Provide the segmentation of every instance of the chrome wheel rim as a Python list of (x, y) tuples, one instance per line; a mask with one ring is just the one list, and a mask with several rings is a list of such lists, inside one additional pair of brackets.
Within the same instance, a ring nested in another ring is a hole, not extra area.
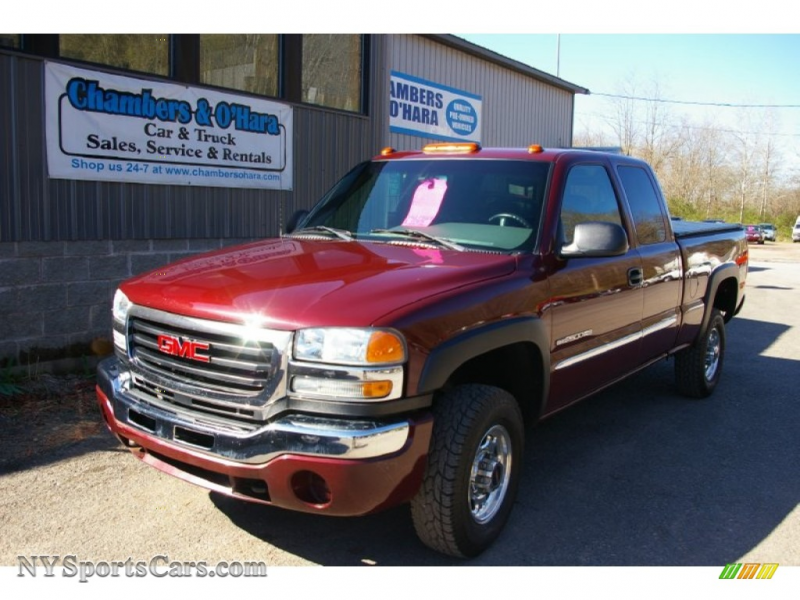
[(469, 485), (469, 507), (474, 520), (481, 524), (488, 522), (498, 513), (509, 487), (511, 471), (512, 455), (511, 438), (506, 428), (500, 425), (493, 425), (484, 435), (477, 449), (472, 466)]
[(705, 377), (707, 381), (711, 381), (715, 376), (719, 367), (721, 350), (721, 337), (717, 328), (714, 328), (710, 333), (708, 338), (705, 356)]

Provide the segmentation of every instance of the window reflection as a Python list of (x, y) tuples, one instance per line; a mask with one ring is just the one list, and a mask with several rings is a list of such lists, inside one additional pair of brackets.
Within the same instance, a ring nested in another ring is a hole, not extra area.
[(361, 111), (362, 47), (360, 35), (316, 34), (303, 36), (302, 63), (302, 102), (356, 112)]
[(278, 96), (279, 35), (275, 34), (200, 34), (200, 79), (201, 83), (268, 96)]
[(143, 72), (166, 76), (169, 72), (169, 34), (61, 34), (59, 38), (60, 56), (116, 67), (127, 70)]

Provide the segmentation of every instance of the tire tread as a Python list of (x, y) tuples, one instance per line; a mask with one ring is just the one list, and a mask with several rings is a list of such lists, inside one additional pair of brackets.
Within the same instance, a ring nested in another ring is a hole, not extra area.
[[(512, 396), (503, 390), (485, 385), (471, 384), (455, 388), (441, 397), (434, 405), (434, 430), (426, 473), (421, 489), (411, 503), (412, 517), (415, 529), (421, 541), (431, 548), (445, 554), (458, 557), (474, 556), (483, 550), (484, 544), (475, 544), (459, 535), (458, 519), (464, 517), (456, 503), (464, 500), (459, 485), (459, 469), (468, 449), (469, 438), (481, 416), (500, 407), (504, 410), (510, 410), (521, 431), (522, 417), (517, 403)], [(515, 489), (516, 477), (507, 493), (510, 497), (506, 502), (512, 502)], [(507, 509), (496, 527), (498, 534), (507, 516)], [(522, 457), (516, 454), (512, 460), (519, 461)]]
[[(708, 324), (702, 334), (693, 345), (675, 354), (675, 379), (677, 387), (682, 394), (689, 397), (701, 399), (710, 396), (719, 380), (723, 365), (725, 340), (724, 321), (722, 315), (718, 309), (712, 309)], [(705, 357), (708, 334), (714, 327), (718, 327), (722, 338), (722, 351), (717, 372), (712, 382), (705, 379)]]

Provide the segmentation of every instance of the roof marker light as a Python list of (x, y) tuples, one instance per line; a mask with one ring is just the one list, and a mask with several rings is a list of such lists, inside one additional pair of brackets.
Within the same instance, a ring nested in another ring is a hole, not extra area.
[(458, 154), (467, 153), (473, 153), (480, 150), (480, 144), (473, 142), (471, 143), (433, 143), (425, 145), (422, 151), (427, 154), (448, 153), (454, 153)]
[(387, 156), (392, 154), (396, 152), (395, 148), (389, 147), (387, 146), (380, 151), (380, 155), (383, 156)]
[(541, 153), (543, 152), (543, 148), (541, 145), (537, 144), (533, 144), (528, 147), (528, 153), (532, 154)]

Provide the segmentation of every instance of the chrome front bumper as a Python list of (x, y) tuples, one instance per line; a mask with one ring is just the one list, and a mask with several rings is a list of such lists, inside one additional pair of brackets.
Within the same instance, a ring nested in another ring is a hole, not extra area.
[(102, 361), (98, 368), (98, 386), (109, 400), (116, 420), (122, 424), (175, 446), (197, 452), (246, 464), (263, 464), (282, 454), (347, 459), (366, 459), (382, 457), (400, 451), (408, 442), (412, 426), (410, 421), (402, 419), (391, 422), (324, 417), (301, 414), (293, 414), (281, 417), (264, 425), (237, 421), (203, 413), (194, 412), (172, 404), (158, 405), (156, 401), (141, 399), (129, 388), (130, 376), (123, 371), (117, 358), (113, 357)]

